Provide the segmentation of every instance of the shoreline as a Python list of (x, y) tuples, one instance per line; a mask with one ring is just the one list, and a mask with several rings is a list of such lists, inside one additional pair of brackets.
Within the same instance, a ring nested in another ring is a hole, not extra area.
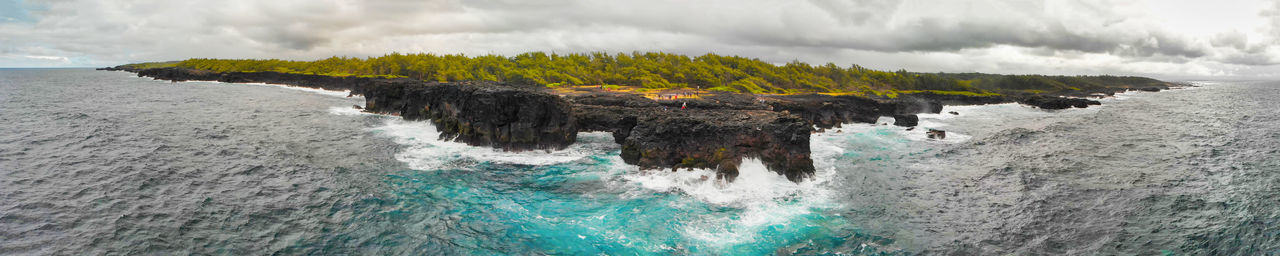
[[(407, 120), (430, 120), (441, 132), (441, 139), (511, 151), (543, 150), (548, 151), (563, 149), (575, 143), (577, 132), (609, 132), (621, 147), (624, 162), (645, 169), (683, 169), (702, 168), (716, 170), (716, 178), (731, 181), (738, 176), (738, 167), (745, 158), (760, 159), (769, 170), (798, 183), (812, 177), (815, 171), (809, 148), (810, 134), (846, 123), (874, 123), (882, 116), (894, 117), (896, 126), (913, 127), (918, 123), (917, 114), (940, 114), (944, 105), (976, 105), (1002, 103), (1018, 103), (1044, 109), (1084, 108), (1101, 102), (1071, 95), (953, 95), (923, 92), (876, 98), (850, 95), (810, 94), (781, 95), (700, 91), (690, 98), (656, 99), (632, 92), (603, 90), (589, 86), (566, 88), (515, 85), (498, 82), (428, 82), (404, 78), (362, 78), (268, 72), (217, 72), (173, 67), (142, 69), (121, 66), (97, 70), (124, 71), (159, 80), (177, 81), (213, 81), (237, 83), (260, 83), (332, 91), (349, 91), (348, 97), (359, 95), (365, 98), (364, 112), (399, 116)], [(1135, 90), (1158, 91), (1172, 87), (1159, 88), (1111, 88), (1104, 92), (1084, 92), (1084, 96), (1109, 97), (1118, 92)]]

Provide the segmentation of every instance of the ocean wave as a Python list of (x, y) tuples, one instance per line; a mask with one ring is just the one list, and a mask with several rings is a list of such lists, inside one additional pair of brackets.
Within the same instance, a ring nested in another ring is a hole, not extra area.
[[(816, 135), (822, 137), (841, 137), (859, 134), (874, 134), (885, 139), (899, 138), (914, 141), (918, 141), (932, 143), (942, 143), (951, 144), (964, 142), (972, 138), (972, 136), (948, 129), (952, 124), (943, 121), (951, 118), (942, 118), (936, 119), (922, 115), (918, 125), (913, 129), (909, 130), (905, 127), (891, 125), (895, 120), (891, 117), (881, 117), (875, 124), (859, 123), (853, 123), (841, 124), (842, 128), (830, 129)], [(943, 139), (934, 139), (928, 138), (927, 131), (930, 129), (936, 129), (946, 131), (946, 137)], [(817, 161), (817, 156), (813, 158)]]
[(343, 116), (383, 116), (381, 115), (362, 111), (362, 110), (351, 107), (334, 106), (329, 108), (328, 111), (331, 114)]
[(370, 129), (376, 133), (391, 137), (397, 143), (408, 147), (396, 155), (397, 159), (408, 164), (412, 168), (422, 170), (431, 170), (461, 168), (468, 168), (471, 163), (491, 163), (533, 165), (546, 165), (571, 162), (594, 155), (600, 152), (618, 149), (617, 144), (612, 142), (611, 134), (602, 132), (579, 133), (578, 142), (565, 149), (548, 152), (540, 151), (508, 152), (492, 148), (471, 146), (464, 143), (439, 139), (441, 134), (434, 125), (426, 121), (406, 121), (399, 119), (389, 119), (381, 126)]
[[(618, 194), (619, 203), (634, 204), (638, 203), (651, 204), (642, 208), (659, 210), (671, 207), (685, 208), (686, 213), (668, 213), (683, 219), (682, 225), (672, 228), (683, 240), (693, 242), (693, 246), (712, 251), (733, 251), (743, 245), (766, 243), (779, 244), (785, 241), (773, 241), (777, 232), (794, 233), (832, 221), (842, 221), (841, 217), (827, 218), (823, 210), (835, 208), (831, 181), (836, 172), (832, 165), (839, 148), (819, 143), (814, 150), (821, 159), (816, 177), (800, 183), (791, 182), (783, 176), (768, 170), (760, 159), (744, 159), (735, 182), (717, 180), (713, 169), (674, 170), (642, 170), (636, 166), (625, 164), (618, 154), (619, 145), (612, 141), (612, 135), (602, 132), (580, 133), (577, 143), (564, 150), (549, 152), (503, 152), (489, 148), (439, 140), (439, 133), (430, 122), (404, 121), (397, 118), (371, 130), (375, 133), (391, 137), (396, 143), (407, 146), (395, 157), (415, 169), (429, 170), (485, 168), (482, 162), (550, 166), (573, 166), (585, 163), (599, 163), (607, 165), (603, 168), (588, 168), (557, 175), (583, 176), (601, 180), (616, 188), (607, 190)], [(331, 108), (334, 114), (361, 114), (351, 108)], [(661, 200), (652, 200), (655, 193), (671, 193), (682, 196)], [(681, 251), (676, 248), (650, 248), (656, 251)], [(577, 235), (583, 239), (604, 239), (587, 235)], [(554, 223), (569, 222), (574, 220), (547, 220)]]
[[(260, 83), (239, 83), (242, 84), (258, 85), (267, 86), (278, 87), (287, 89), (300, 91), (324, 95), (331, 96), (347, 98), (350, 94), (350, 90), (337, 91), (311, 88), (293, 86), (274, 84)], [(353, 98), (358, 97), (363, 97), (361, 96), (352, 96)]]
[[(714, 170), (704, 169), (674, 171), (635, 171), (623, 172), (622, 178), (627, 182), (636, 185), (645, 191), (682, 194), (701, 202), (715, 206), (736, 209), (729, 214), (712, 214), (689, 216), (685, 226), (680, 230), (681, 235), (722, 251), (744, 244), (775, 243), (779, 241), (763, 241), (771, 230), (778, 232), (793, 232), (818, 225), (823, 221), (824, 210), (837, 208), (832, 197), (834, 192), (830, 183), (836, 171), (830, 167), (831, 158), (821, 160), (827, 168), (820, 168), (814, 178), (799, 183), (791, 182), (783, 176), (768, 170), (759, 159), (744, 159), (739, 169), (739, 175), (732, 183), (716, 179)], [(824, 156), (836, 155), (831, 152), (823, 152)], [(833, 150), (823, 146), (822, 150)]]
[(678, 192), (687, 194), (704, 202), (716, 205), (725, 206), (743, 207), (780, 200), (794, 198), (811, 198), (826, 192), (825, 188), (818, 186), (826, 175), (819, 175), (814, 179), (798, 183), (789, 181), (785, 177), (767, 169), (760, 159), (749, 158), (744, 160), (739, 168), (739, 176), (732, 182), (716, 179), (716, 171), (708, 169), (681, 170), (677, 171), (659, 170), (636, 171), (622, 176), (627, 180), (650, 190), (662, 192)]

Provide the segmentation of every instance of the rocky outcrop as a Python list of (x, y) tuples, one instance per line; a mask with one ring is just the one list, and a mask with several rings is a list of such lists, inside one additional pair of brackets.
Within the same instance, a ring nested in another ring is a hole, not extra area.
[(659, 167), (684, 168), (716, 168), (719, 178), (733, 180), (738, 174), (738, 167), (744, 157), (760, 158), (770, 170), (786, 176), (789, 180), (798, 181), (813, 175), (814, 169), (810, 153), (809, 137), (813, 129), (806, 120), (787, 114), (762, 110), (746, 111), (676, 110), (674, 114), (662, 115), (651, 115), (639, 119), (622, 144), (622, 158), (628, 163), (650, 168)]
[(946, 132), (942, 130), (932, 129), (928, 129), (926, 132), (928, 140), (929, 139), (945, 139), (946, 137)]
[(1101, 105), (1099, 101), (1080, 98), (1056, 97), (1037, 95), (1030, 96), (1024, 96), (1018, 100), (1019, 103), (1032, 106), (1043, 109), (1065, 109), (1074, 107), (1077, 108), (1086, 108), (1090, 105)]
[(913, 127), (918, 125), (919, 119), (917, 115), (896, 115), (892, 117), (894, 118), (894, 125), (896, 126), (909, 127)]

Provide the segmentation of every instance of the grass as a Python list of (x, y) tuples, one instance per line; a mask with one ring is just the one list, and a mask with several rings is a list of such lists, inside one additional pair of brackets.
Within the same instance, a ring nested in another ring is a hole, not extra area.
[[(686, 92), (692, 94), (680, 96), (681, 99), (694, 98), (701, 98), (702, 95), (717, 91), (743, 93), (736, 88), (729, 86), (714, 87), (703, 90), (684, 88), (648, 88), (632, 86), (612, 85), (592, 85), (570, 86), (557, 83), (547, 85), (559, 94), (572, 94), (594, 90), (598, 90), (602, 87), (609, 92), (629, 93), (638, 94), (651, 99), (658, 99), (663, 95), (678, 92)], [(880, 97), (896, 98), (901, 94), (907, 94), (930, 93), (942, 95), (955, 95), (975, 97), (1000, 96), (1001, 94), (990, 92), (958, 91), (924, 90), (860, 90), (856, 91), (834, 92), (818, 92), (821, 94), (835, 96), (869, 96), (868, 92)], [(174, 67), (178, 66), (179, 61), (171, 61), (167, 62), (150, 62), (122, 65), (124, 66), (139, 69)], [(787, 95), (809, 93), (813, 92), (790, 89), (784, 89), (773, 93), (767, 92), (760, 88), (750, 85), (745, 87), (755, 94), (778, 95)], [(406, 76), (394, 75), (361, 75), (355, 77), (374, 78), (406, 78)], [(353, 76), (349, 73), (326, 73), (317, 75), (334, 76)], [(1026, 92), (1039, 94), (1046, 92), (1041, 90), (1023, 90)], [(974, 81), (965, 79), (962, 84), (967, 86)], [(300, 73), (298, 72), (281, 72), (285, 73)], [(1080, 90), (1072, 86), (1072, 90)]]
[(941, 95), (955, 95), (977, 97), (996, 96), (1000, 96), (1001, 94), (990, 92), (984, 92), (962, 91), (951, 91), (929, 90), (901, 90), (897, 93), (905, 94), (930, 93)]
[[(579, 86), (559, 86), (550, 88), (557, 94), (564, 95), (584, 94), (594, 92), (606, 92), (636, 94), (648, 98), (658, 100), (666, 99), (661, 96), (682, 93), (677, 99), (694, 99), (701, 98), (703, 95), (712, 93), (708, 90), (701, 90), (685, 88), (660, 88), (660, 89), (631, 86), (613, 85), (581, 85)], [(600, 89), (604, 86), (604, 90)]]

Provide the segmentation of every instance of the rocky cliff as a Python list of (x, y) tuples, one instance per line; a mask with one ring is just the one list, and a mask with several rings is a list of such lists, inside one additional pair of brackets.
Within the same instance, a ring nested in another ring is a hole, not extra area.
[[(616, 142), (622, 145), (621, 156), (626, 163), (646, 168), (716, 168), (718, 178), (733, 180), (738, 174), (738, 167), (744, 158), (760, 158), (769, 169), (795, 182), (814, 175), (814, 166), (810, 157), (809, 136), (813, 130), (808, 120), (790, 114), (766, 110), (764, 105), (754, 105), (752, 100), (717, 97), (679, 102), (660, 102), (630, 94), (592, 94), (568, 97), (575, 106), (578, 125), (585, 131), (604, 131), (613, 133)], [(693, 106), (682, 110), (679, 105)]]
[(796, 182), (813, 175), (814, 169), (809, 154), (809, 135), (813, 130), (807, 121), (794, 115), (765, 110), (766, 106), (742, 97), (724, 96), (695, 101), (688, 111), (678, 111), (679, 107), (630, 94), (595, 95), (587, 97), (560, 97), (542, 89), (487, 82), (435, 83), (404, 79), (355, 78), (261, 72), (257, 73), (219, 73), (177, 68), (136, 70), (140, 76), (173, 81), (202, 80), (209, 81), (270, 83), (333, 90), (350, 90), (352, 95), (361, 95), (366, 99), (365, 111), (400, 116), (409, 120), (429, 120), (442, 132), (441, 139), (458, 141), (477, 146), (487, 146), (511, 151), (563, 149), (574, 142), (578, 131), (604, 131), (613, 133), (615, 140), (622, 145), (622, 156), (625, 162), (649, 169), (709, 168), (718, 170), (719, 178), (733, 180), (743, 157), (759, 158), (773, 171)]
[(600, 92), (572, 95), (557, 95), (544, 88), (485, 82), (434, 83), (408, 79), (361, 78), (267, 72), (246, 73), (238, 72), (223, 73), (179, 68), (132, 69), (119, 67), (110, 69), (136, 72), (139, 76), (172, 81), (200, 80), (245, 83), (269, 83), (332, 90), (349, 90), (352, 95), (362, 95), (366, 101), (365, 111), (400, 116), (409, 120), (430, 120), (441, 132), (441, 139), (458, 141), (477, 146), (487, 146), (510, 151), (562, 149), (574, 143), (579, 131), (609, 131), (622, 148), (621, 156), (626, 163), (649, 169), (709, 168), (718, 170), (718, 178), (734, 180), (743, 158), (760, 158), (769, 169), (796, 182), (812, 176), (814, 171), (809, 139), (815, 128), (826, 129), (853, 122), (872, 123), (882, 116), (895, 116), (895, 126), (917, 126), (919, 113), (939, 113), (944, 105), (990, 104), (1014, 101), (1047, 109), (1095, 106), (1097, 101), (1036, 95), (1016, 97), (949, 95), (929, 93), (906, 94), (895, 98), (873, 98), (816, 94), (794, 95), (765, 95), (718, 93), (690, 99), (657, 101), (634, 94)]
[(573, 120), (573, 108), (560, 97), (539, 90), (505, 86), (494, 83), (454, 83), (448, 84), (398, 80), (369, 80), (354, 87), (352, 93), (365, 96), (367, 111), (377, 113), (399, 115), (408, 120), (430, 120), (442, 134), (442, 139), (459, 141), (476, 146), (487, 146), (512, 151), (535, 150), (555, 150), (562, 149), (574, 143), (578, 131)]

